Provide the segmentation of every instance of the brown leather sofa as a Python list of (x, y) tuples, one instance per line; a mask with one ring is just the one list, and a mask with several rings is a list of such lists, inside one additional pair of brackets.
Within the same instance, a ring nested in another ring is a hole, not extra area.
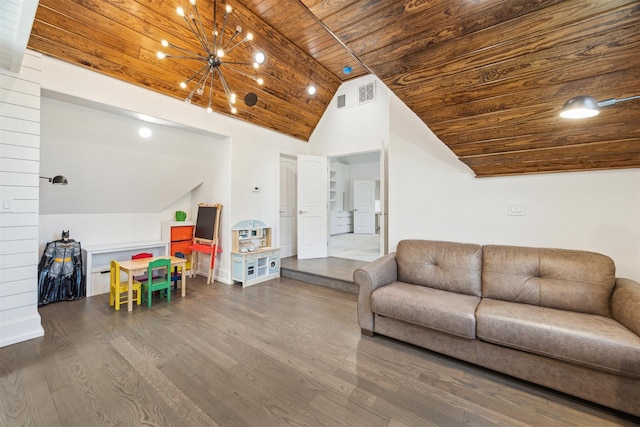
[(640, 416), (640, 284), (629, 279), (615, 278), (614, 262), (604, 255), (584, 251), (473, 244), (420, 240), (404, 240), (399, 243), (396, 251), (380, 258), (355, 271), (353, 277), (359, 287), (358, 318), (362, 333), (371, 336), (376, 333), (394, 338), (625, 412)]

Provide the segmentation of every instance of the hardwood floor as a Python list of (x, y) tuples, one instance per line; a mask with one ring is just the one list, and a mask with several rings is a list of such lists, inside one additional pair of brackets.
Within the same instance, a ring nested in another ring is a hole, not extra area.
[(136, 306), (133, 312), (115, 311), (108, 306), (108, 294), (75, 301), (53, 303), (39, 308), (46, 336), (0, 349), (0, 425), (4, 427), (23, 426), (279, 426), (385, 426), (530, 425), (603, 426), (638, 425), (637, 419), (380, 336), (362, 337), (356, 319), (356, 295), (283, 277), (247, 288), (219, 284), (207, 285), (204, 277), (190, 281), (186, 298), (173, 297), (170, 303), (156, 299), (152, 307)]

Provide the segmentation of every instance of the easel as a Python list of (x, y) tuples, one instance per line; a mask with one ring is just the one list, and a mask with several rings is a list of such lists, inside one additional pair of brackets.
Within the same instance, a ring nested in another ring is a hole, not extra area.
[(193, 243), (189, 248), (193, 251), (195, 258), (194, 262), (197, 269), (199, 259), (201, 254), (210, 254), (210, 262), (207, 281), (207, 285), (213, 283), (213, 275), (216, 255), (222, 251), (219, 247), (219, 230), (220, 216), (222, 208), (222, 204), (199, 204), (196, 225), (194, 228)]

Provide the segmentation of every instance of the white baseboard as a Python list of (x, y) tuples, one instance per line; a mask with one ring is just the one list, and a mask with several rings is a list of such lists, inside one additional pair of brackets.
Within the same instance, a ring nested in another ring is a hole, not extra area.
[(0, 347), (6, 346), (39, 337), (44, 336), (44, 329), (42, 328), (40, 315), (36, 313), (36, 315), (1, 324), (0, 325)]
[[(214, 273), (214, 280), (225, 284), (230, 285), (234, 284), (234, 281), (230, 279), (230, 269), (223, 269), (216, 266)], [(196, 269), (194, 274), (205, 277), (205, 278), (209, 276), (207, 271), (200, 271)], [(188, 289), (188, 281), (187, 283), (187, 291)]]

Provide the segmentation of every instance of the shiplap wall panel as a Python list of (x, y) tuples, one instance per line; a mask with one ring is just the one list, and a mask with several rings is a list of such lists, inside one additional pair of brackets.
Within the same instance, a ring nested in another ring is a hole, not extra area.
[[(24, 305), (16, 306), (14, 308), (4, 309), (0, 310), (0, 325), (10, 324), (14, 325), (18, 323), (18, 320), (25, 320), (30, 319), (33, 315), (33, 305), (37, 308), (37, 297), (36, 299), (36, 304), (29, 304), (28, 302)], [(6, 337), (3, 329), (2, 338), (2, 342), (5, 343)], [(15, 302), (16, 299), (12, 297), (8, 297)], [(28, 297), (27, 301), (29, 301)], [(37, 315), (37, 309), (36, 312)]]
[(16, 132), (23, 132), (34, 135), (38, 135), (40, 128), (40, 123), (35, 121), (26, 120), (18, 118), (0, 116), (0, 126), (4, 129)]
[(29, 240), (33, 240), (38, 241), (39, 234), (37, 228), (30, 226), (16, 226), (12, 227), (0, 227), (0, 242), (5, 241)]
[(31, 279), (26, 279), (24, 280), (17, 280), (5, 283), (0, 283), (0, 298), (7, 296), (24, 293), (24, 288), (31, 285)]
[(36, 161), (27, 159), (27, 160), (11, 158), (0, 157), (0, 167), (4, 172), (8, 172), (27, 173), (37, 174), (39, 170), (39, 162), (37, 159)]
[(39, 162), (39, 148), (26, 146), (1, 144), (0, 147), (0, 158), (10, 159), (16, 159), (31, 160)]
[[(0, 129), (0, 141), (11, 141), (11, 145), (14, 145), (22, 147), (29, 147), (39, 149), (40, 138), (39, 135), (34, 135), (26, 134), (19, 132), (14, 132), (4, 129)], [(9, 148), (9, 144), (8, 144), (4, 146), (3, 145), (2, 149)], [(4, 151), (0, 151), (1, 154)]]
[(10, 208), (6, 209), (0, 205), (0, 281), (0, 347), (43, 335), (37, 303), (38, 227), (39, 197), (40, 99), (40, 75), (41, 55), (33, 52), (27, 52), (18, 75), (0, 68), (0, 188), (3, 201), (8, 201)]
[(9, 117), (16, 118), (20, 120), (27, 120), (39, 123), (40, 119), (40, 111), (32, 107), (14, 104), (4, 103), (0, 110), (0, 114), (4, 117)]
[(40, 94), (26, 94), (14, 91), (0, 87), (0, 96), (4, 99), (6, 103), (20, 105), (27, 107), (35, 108), (39, 108), (40, 100)]
[[(3, 258), (9, 256), (13, 254), (30, 254), (33, 252), (38, 250), (38, 243), (37, 239), (21, 239), (17, 240), (13, 240), (5, 241), (0, 242), (0, 255), (3, 255)], [(15, 264), (14, 267), (20, 266), (25, 264)], [(37, 257), (35, 261), (37, 264)]]

